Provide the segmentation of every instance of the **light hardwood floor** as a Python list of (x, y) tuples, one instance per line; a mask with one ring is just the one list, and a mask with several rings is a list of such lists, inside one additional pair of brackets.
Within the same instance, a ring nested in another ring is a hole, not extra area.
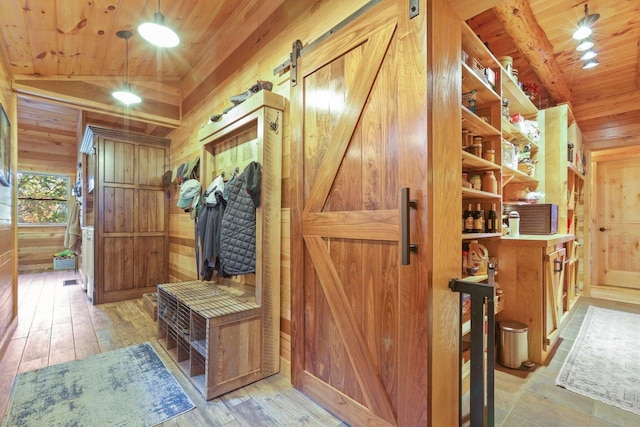
[[(143, 309), (141, 299), (95, 306), (90, 304), (80, 285), (62, 286), (63, 280), (81, 279), (70, 270), (46, 273), (21, 275), (19, 281), (19, 324), (6, 353), (0, 363), (0, 413), (4, 414), (8, 406), (10, 392), (15, 374), (147, 341), (151, 343), (196, 405), (195, 409), (162, 425), (171, 426), (347, 426), (293, 388), (285, 376), (278, 374), (210, 401), (205, 401), (175, 365), (156, 340), (156, 325)], [(504, 427), (520, 426), (525, 427), (579, 426), (583, 427), (640, 426), (640, 416), (556, 387), (554, 382), (579, 330), (588, 306), (593, 305), (640, 313), (640, 306), (586, 298), (582, 297), (562, 334), (560, 344), (548, 365), (538, 367), (532, 372), (515, 371), (499, 367), (496, 371), (496, 425)]]
[(161, 425), (168, 426), (347, 426), (292, 387), (285, 375), (278, 374), (210, 401), (205, 401), (156, 341), (156, 324), (143, 309), (141, 299), (92, 306), (80, 285), (63, 286), (63, 281), (75, 279), (80, 283), (80, 276), (70, 271), (58, 271), (48, 273), (20, 275), (19, 280), (19, 322), (6, 353), (0, 362), (0, 413), (4, 415), (8, 407), (11, 388), (15, 374), (76, 359), (81, 359), (91, 355), (144, 342), (150, 342), (195, 404), (197, 408)]

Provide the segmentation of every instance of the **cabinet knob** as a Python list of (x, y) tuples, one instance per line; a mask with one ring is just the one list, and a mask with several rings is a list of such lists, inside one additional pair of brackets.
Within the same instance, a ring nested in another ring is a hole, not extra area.
[(611, 230), (609, 229), (604, 227), (600, 227), (599, 230), (599, 231), (603, 232), (607, 230)]

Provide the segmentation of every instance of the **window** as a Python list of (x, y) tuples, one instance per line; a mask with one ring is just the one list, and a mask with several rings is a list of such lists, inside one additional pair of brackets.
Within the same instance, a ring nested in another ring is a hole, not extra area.
[(22, 224), (67, 224), (68, 206), (70, 192), (68, 176), (60, 175), (18, 172), (17, 176), (18, 202), (18, 222)]

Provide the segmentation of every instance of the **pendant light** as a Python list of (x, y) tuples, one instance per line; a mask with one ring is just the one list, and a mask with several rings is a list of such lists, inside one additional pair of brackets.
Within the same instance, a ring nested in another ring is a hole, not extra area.
[(597, 51), (593, 49), (588, 49), (590, 50), (585, 51), (580, 58), (580, 60), (586, 61), (595, 57), (596, 55), (597, 57)]
[(113, 92), (112, 96), (120, 101), (126, 105), (129, 105), (141, 102), (141, 98), (137, 95), (131, 92), (130, 85), (128, 80), (129, 76), (129, 67), (128, 60), (129, 54), (128, 41), (131, 36), (132, 38), (132, 31), (122, 30), (116, 33), (116, 36), (120, 38), (125, 39), (126, 43), (126, 51), (125, 74), (125, 81), (123, 86), (123, 90)]
[(592, 25), (599, 19), (600, 15), (598, 14), (593, 14), (589, 15), (588, 10), (588, 6), (589, 5), (585, 4), (585, 16), (578, 21), (578, 26), (577, 30), (573, 34), (573, 38), (576, 40), (580, 40), (584, 39), (588, 37), (592, 34)]
[(599, 65), (599, 63), (596, 59), (592, 58), (593, 59), (590, 59), (584, 64), (582, 68), (585, 69), (589, 69)]
[(158, 0), (158, 6), (157, 11), (154, 15), (154, 22), (149, 22), (143, 23), (138, 26), (138, 31), (143, 38), (155, 45), (161, 47), (174, 47), (179, 44), (180, 40), (177, 34), (170, 28), (164, 25), (164, 17), (160, 11), (160, 0)]
[(576, 48), (577, 51), (581, 52), (586, 51), (594, 47), (595, 44), (593, 40), (589, 37), (581, 41), (577, 47)]

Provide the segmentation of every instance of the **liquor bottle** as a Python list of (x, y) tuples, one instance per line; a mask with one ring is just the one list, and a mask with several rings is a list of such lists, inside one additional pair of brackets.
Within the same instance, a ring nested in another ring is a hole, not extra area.
[(485, 222), (485, 229), (487, 233), (496, 233), (497, 231), (498, 224), (497, 223), (497, 214), (495, 208), (495, 203), (491, 203), (491, 209), (488, 213), (487, 218)]
[(464, 213), (464, 232), (466, 233), (470, 233), (474, 231), (474, 218), (473, 216), (474, 212), (472, 207), (472, 203), (468, 204), (468, 208)]
[(484, 209), (483, 211), (480, 203), (478, 203), (475, 212), (474, 210), (473, 221), (473, 232), (480, 233), (484, 232), (485, 227), (484, 222), (485, 222), (484, 215)]

